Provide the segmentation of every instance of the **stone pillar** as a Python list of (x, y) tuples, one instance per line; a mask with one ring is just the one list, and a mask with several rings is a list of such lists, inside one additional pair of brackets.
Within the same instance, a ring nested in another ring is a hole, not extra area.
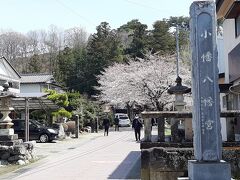
[(162, 118), (157, 118), (158, 130), (158, 141), (163, 142), (165, 141), (165, 119), (161, 117)]
[(95, 120), (95, 132), (98, 133), (99, 124), (98, 126), (99, 123), (97, 122), (99, 122), (98, 115)]
[(144, 121), (144, 141), (151, 141), (151, 118), (145, 118)]
[(227, 141), (234, 141), (235, 140), (234, 133), (234, 118), (230, 117), (232, 118), (226, 118), (226, 123), (227, 121), (226, 125), (227, 137)]
[(215, 179), (220, 180), (231, 180), (231, 175), (230, 166), (228, 163), (221, 161), (222, 157), (222, 143), (220, 121), (220, 109), (219, 96), (217, 58), (216, 33), (216, 18), (215, 1), (197, 1), (192, 3), (190, 10), (191, 22), (190, 20), (191, 36), (192, 60), (192, 82), (193, 104), (193, 120), (194, 142), (194, 152), (195, 160), (189, 161), (188, 168), (188, 172), (190, 180), (211, 180)]
[(79, 138), (79, 115), (76, 115), (75, 122), (75, 137), (78, 138)]
[(171, 123), (171, 141), (174, 142), (179, 142), (180, 141), (178, 135), (178, 129), (179, 119), (177, 118), (170, 118), (171, 120), (170, 119)]
[(29, 140), (29, 99), (27, 98), (25, 98), (25, 142), (28, 142)]
[(187, 141), (188, 142), (193, 140), (193, 134), (192, 123), (192, 119), (190, 118), (185, 118), (184, 122), (185, 136), (185, 141)]

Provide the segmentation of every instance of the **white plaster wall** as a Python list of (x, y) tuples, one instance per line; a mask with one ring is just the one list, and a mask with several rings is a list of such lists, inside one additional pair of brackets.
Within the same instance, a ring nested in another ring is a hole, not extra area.
[[(225, 72), (225, 68), (224, 53), (224, 40), (222, 36), (218, 36), (217, 39), (218, 58), (218, 65), (219, 73), (223, 73)], [(221, 128), (222, 141), (227, 141), (227, 135), (226, 122), (226, 118), (220, 118)], [(221, 110), (227, 110), (223, 108), (223, 98), (224, 94), (220, 94), (220, 102)]]
[(218, 56), (218, 63), (219, 73), (223, 73), (225, 72), (225, 68), (224, 55), (224, 43), (223, 38), (222, 36), (218, 36), (217, 38), (217, 42)]
[(228, 55), (231, 50), (237, 45), (240, 43), (240, 37), (239, 35), (236, 39), (235, 32), (235, 20), (233, 19), (227, 19), (223, 22), (223, 26), (224, 32), (223, 30), (224, 46), (224, 54), (225, 68), (225, 83), (229, 83), (229, 72), (228, 59)]
[[(226, 120), (227, 122), (226, 118), (220, 118), (221, 128), (222, 141), (227, 141), (227, 129)], [(223, 96), (225, 96), (225, 94), (220, 94), (220, 102), (221, 110), (227, 110), (227, 109), (223, 107)]]
[(41, 88), (39, 84), (20, 84), (20, 92), (23, 93), (34, 93), (41, 92)]

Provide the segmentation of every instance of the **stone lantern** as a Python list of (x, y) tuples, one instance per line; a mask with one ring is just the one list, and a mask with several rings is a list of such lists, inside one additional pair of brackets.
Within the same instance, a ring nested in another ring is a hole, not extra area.
[(0, 102), (1, 100), (0, 109), (1, 116), (0, 123), (0, 141), (1, 157), (0, 161), (4, 164), (14, 163), (19, 165), (23, 165), (29, 162), (29, 160), (30, 160), (35, 157), (32, 153), (33, 152), (34, 144), (31, 142), (25, 142), (23, 143), (22, 139), (18, 139), (18, 135), (14, 134), (14, 130), (12, 127), (13, 125), (12, 120), (9, 116), (9, 113), (13, 110), (12, 103), (12, 97), (16, 97), (14, 93), (8, 91), (9, 86), (8, 82), (6, 82), (2, 85), (4, 90), (0, 92)]
[(0, 111), (2, 116), (0, 120), (0, 142), (5, 141), (11, 141), (19, 138), (16, 136), (18, 135), (14, 134), (14, 129), (10, 127), (14, 126), (13, 125), (12, 120), (9, 116), (9, 113), (13, 110), (12, 106), (12, 102), (11, 98), (16, 96), (13, 93), (8, 91), (9, 86), (8, 82), (5, 82), (3, 85), (3, 90), (0, 94), (1, 105), (0, 106)]
[[(191, 92), (191, 88), (189, 88), (185, 86), (182, 85), (182, 80), (178, 75), (175, 82), (177, 83), (176, 85), (169, 88), (168, 91), (169, 94), (174, 94), (175, 96), (174, 106), (174, 110), (180, 111), (184, 111), (183, 110), (186, 104), (186, 102), (184, 102), (184, 98), (183, 94), (185, 94)], [(171, 127), (172, 141), (174, 142), (181, 141), (182, 136), (184, 136), (179, 129), (179, 120), (175, 119), (171, 119)], [(186, 123), (185, 124), (186, 126)]]
[(185, 105), (186, 105), (186, 101), (185, 103), (184, 100), (183, 94), (185, 94), (191, 92), (191, 88), (186, 87), (188, 86), (183, 86), (182, 84), (182, 80), (179, 76), (177, 77), (175, 82), (177, 83), (176, 85), (169, 88), (168, 91), (169, 94), (173, 94), (175, 95), (174, 108), (175, 109), (178, 111), (182, 111), (183, 110)]
[[(176, 85), (169, 88), (168, 91), (169, 94), (174, 94), (175, 96), (174, 106), (174, 110), (180, 111), (184, 111), (183, 110), (186, 104), (184, 101), (184, 99), (183, 94), (191, 92), (191, 89), (187, 87), (182, 85), (182, 80), (179, 75), (179, 39), (178, 41), (179, 28), (177, 24), (176, 29), (176, 52), (177, 68), (176, 66), (177, 72), (177, 77), (175, 82), (177, 83)], [(179, 120), (175, 119), (171, 119), (171, 128), (172, 140), (173, 142), (180, 141), (182, 140), (182, 136), (184, 136), (181, 132), (178, 127), (179, 125)]]

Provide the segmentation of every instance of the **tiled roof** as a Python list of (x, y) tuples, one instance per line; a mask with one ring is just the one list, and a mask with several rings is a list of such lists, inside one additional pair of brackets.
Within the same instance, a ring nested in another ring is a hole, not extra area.
[(50, 79), (53, 79), (53, 75), (49, 74), (21, 74), (21, 83), (43, 83), (50, 82)]

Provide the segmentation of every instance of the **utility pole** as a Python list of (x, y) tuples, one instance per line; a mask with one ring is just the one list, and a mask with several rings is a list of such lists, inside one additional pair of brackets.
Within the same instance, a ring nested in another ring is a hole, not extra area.
[(177, 24), (176, 26), (176, 53), (177, 67), (177, 78), (179, 75), (179, 40), (178, 36), (179, 32), (179, 28)]

